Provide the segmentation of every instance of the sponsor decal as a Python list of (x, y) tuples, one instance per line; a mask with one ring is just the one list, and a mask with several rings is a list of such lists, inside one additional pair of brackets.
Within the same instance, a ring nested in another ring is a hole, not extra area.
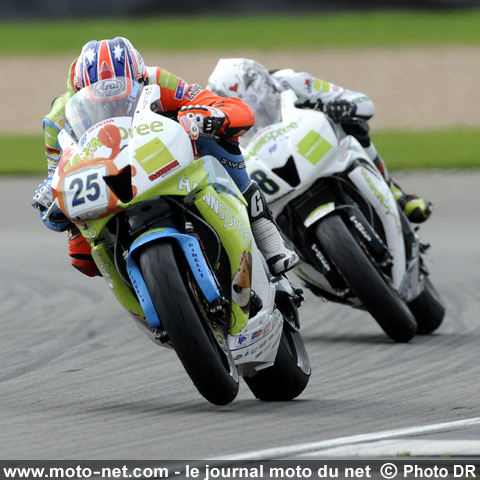
[(370, 236), (361, 222), (353, 215), (349, 217), (352, 222), (357, 230), (358, 230), (367, 241), (371, 242), (372, 240), (371, 236)]
[(52, 148), (48, 146), (46, 146), (46, 151), (47, 153), (59, 156), (61, 154), (61, 150), (60, 149)]
[(305, 90), (309, 93), (311, 92), (312, 88), (312, 79), (310, 78), (306, 78), (305, 81)]
[(271, 155), (274, 151), (276, 151), (278, 147), (278, 144), (276, 143), (271, 147), (270, 147), (268, 151)]
[[(162, 141), (157, 136), (135, 151), (135, 158), (140, 165), (145, 171), (146, 173), (151, 175), (174, 160), (173, 156)], [(156, 179), (154, 178), (150, 180)]]
[(235, 162), (226, 158), (222, 158), (219, 160), (222, 165), (225, 165), (229, 167), (229, 168), (233, 168), (244, 169), (245, 167), (245, 163), (244, 161), (240, 162)]
[[(258, 337), (263, 333), (263, 329), (261, 329), (253, 333), (251, 339), (252, 337), (252, 341), (253, 340)], [(260, 349), (262, 346), (264, 345), (260, 345)]]
[(314, 242), (310, 248), (314, 251), (315, 255), (321, 263), (325, 270), (325, 271), (330, 272), (331, 268), (328, 262), (318, 247)]
[(152, 174), (148, 177), (150, 181), (153, 181), (160, 177), (164, 176), (166, 174), (176, 167), (180, 166), (178, 160), (174, 160), (174, 161), (161, 168)]
[(238, 82), (234, 85), (229, 87), (229, 90), (235, 92), (237, 92), (239, 84)]
[(203, 197), (203, 200), (220, 219), (224, 221), (223, 227), (224, 229), (232, 227), (237, 231), (238, 231), (241, 237), (249, 241), (251, 241), (252, 236), (250, 230), (247, 230), (241, 221), (236, 217), (221, 203), (217, 197), (211, 194), (208, 194)]
[(153, 86), (146, 86), (144, 90), (145, 94), (144, 95), (144, 99), (141, 107), (142, 109), (146, 109), (151, 103), (150, 97), (152, 96), (153, 90)]
[(270, 322), (265, 326), (263, 330), (265, 336), (268, 332), (269, 333), (270, 330), (272, 326), (273, 321), (272, 323), (272, 321)]
[(94, 228), (92, 224), (88, 223), (86, 223), (85, 226), (87, 229), (87, 233), (86, 238), (89, 239), (94, 239), (97, 237), (98, 233), (96, 229)]
[(363, 102), (369, 101), (369, 97), (368, 97), (364, 95), (364, 96), (359, 97), (353, 100), (353, 103), (358, 104), (362, 103)]
[(202, 87), (200, 85), (196, 84), (191, 84), (187, 89), (185, 93), (184, 98), (189, 99), (187, 100), (192, 100), (202, 91)]
[(297, 152), (301, 155), (314, 165), (315, 165), (331, 150), (332, 146), (330, 143), (317, 132), (312, 129), (299, 143), (297, 146)]
[(185, 81), (183, 79), (179, 79), (177, 87), (175, 91), (175, 93), (174, 98), (178, 100), (184, 99), (183, 98), (186, 84)]
[(108, 268), (112, 266), (111, 264), (106, 262), (102, 256), (98, 252), (94, 251), (92, 251), (92, 256), (96, 259), (95, 263), (96, 263), (102, 275), (105, 279), (109, 287), (112, 289), (114, 288), (114, 285), (112, 277)]
[(158, 81), (157, 82), (160, 87), (168, 90), (175, 91), (179, 82), (179, 77), (176, 76), (169, 72), (163, 69), (158, 77)]
[(395, 211), (392, 211), (391, 205), (389, 203), (382, 192), (378, 190), (378, 189), (367, 172), (363, 167), (360, 171), (365, 180), (376, 197), (380, 202), (385, 209), (386, 215), (391, 215), (394, 220), (398, 232), (402, 233), (402, 228), (400, 223), (399, 218)]
[[(110, 119), (103, 121), (93, 126), (88, 130), (87, 134), (89, 134), (96, 130), (100, 129), (101, 128), (106, 125), (114, 122), (114, 119)], [(85, 135), (82, 139), (81, 146), (82, 144), (86, 140), (86, 136)]]
[(313, 89), (316, 91), (329, 92), (330, 90), (330, 83), (317, 78), (314, 78)]
[(241, 346), (247, 341), (247, 337), (243, 335), (241, 336), (235, 340), (235, 344), (239, 346)]
[(120, 94), (125, 92), (126, 86), (124, 81), (117, 78), (115, 79), (110, 79), (95, 83), (92, 87), (92, 92), (95, 98), (107, 98), (114, 97)]
[(135, 101), (140, 88), (140, 84), (139, 83), (135, 83), (133, 87), (132, 91), (128, 97), (128, 99), (130, 102), (134, 102)]
[(191, 182), (189, 178), (182, 175), (179, 180), (177, 188), (181, 191), (185, 190), (186, 192), (190, 193), (198, 186), (198, 182)]
[(290, 130), (298, 128), (298, 122), (292, 122), (284, 127), (273, 130), (269, 130), (260, 136), (253, 146), (249, 148), (248, 153), (244, 156), (246, 161), (253, 156), (265, 145), (269, 142), (273, 141), (289, 132)]
[[(157, 120), (149, 124), (140, 124), (133, 128), (126, 128), (116, 125), (120, 133), (120, 140), (132, 139), (135, 136), (142, 136), (147, 135), (150, 133), (158, 133), (163, 131), (163, 123)], [(87, 134), (82, 137), (80, 145), (83, 149), (83, 153), (87, 158), (92, 157), (98, 149), (104, 145), (98, 136), (92, 138), (85, 144), (88, 135), (99, 129), (107, 124), (114, 122), (114, 118), (100, 123), (91, 128), (87, 133)]]

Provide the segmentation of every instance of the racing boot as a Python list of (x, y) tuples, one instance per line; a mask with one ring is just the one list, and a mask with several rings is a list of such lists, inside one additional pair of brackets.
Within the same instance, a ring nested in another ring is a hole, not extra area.
[(286, 272), (296, 266), (299, 261), (298, 255), (287, 246), (281, 234), (264, 197), (256, 182), (252, 181), (247, 189), (243, 194), (248, 204), (248, 213), (254, 238), (259, 249), (265, 258), (268, 266), (272, 275), (279, 275)]
[(372, 143), (366, 150), (368, 154), (372, 157), (374, 162), (378, 169), (385, 179), (396, 201), (411, 223), (421, 223), (428, 219), (433, 210), (433, 204), (429, 201), (413, 194), (405, 194), (398, 185), (394, 183), (389, 174), (385, 164)]
[(391, 191), (398, 204), (409, 220), (413, 223), (421, 223), (428, 219), (433, 210), (433, 204), (426, 199), (416, 196), (418, 195), (404, 193), (399, 186), (392, 182), (390, 188)]

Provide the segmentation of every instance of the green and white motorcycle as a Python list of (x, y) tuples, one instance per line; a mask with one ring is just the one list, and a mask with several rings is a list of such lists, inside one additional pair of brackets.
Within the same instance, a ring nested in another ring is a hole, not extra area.
[(152, 110), (159, 100), (160, 90), (157, 85), (142, 86), (124, 78), (101, 81), (77, 93), (66, 105), (66, 128), (58, 135), (63, 153), (52, 183), (54, 202), (78, 228), (91, 245), (93, 257), (104, 279), (119, 301), (141, 328), (156, 344), (174, 349), (195, 386), (209, 402), (220, 405), (233, 401), (238, 394), (240, 375), (257, 398), (264, 400), (289, 400), (299, 396), (309, 381), (310, 365), (298, 327), (297, 309), (303, 298), (285, 276), (272, 277), (253, 240), (244, 198), (225, 170), (214, 157), (195, 158), (192, 141), (179, 123)]
[(295, 107), (296, 95), (291, 89), (281, 95), (281, 120), (260, 130), (250, 141), (244, 150), (249, 176), (259, 184), (282, 231), (292, 244), (302, 260), (296, 272), (306, 286), (316, 295), (328, 300), (368, 311), (391, 339), (398, 342), (407, 342), (417, 333), (428, 334), (439, 328), (445, 313), (445, 307), (430, 279), (424, 256), (428, 246), (397, 205), (387, 183), (358, 141), (321, 111)]

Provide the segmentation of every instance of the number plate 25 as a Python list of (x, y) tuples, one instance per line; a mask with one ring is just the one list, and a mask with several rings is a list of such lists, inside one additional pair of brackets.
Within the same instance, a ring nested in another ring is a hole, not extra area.
[(108, 172), (106, 166), (100, 166), (99, 168), (82, 170), (69, 174), (64, 177), (61, 194), (62, 200), (69, 217), (76, 219), (97, 218), (107, 213), (107, 208), (109, 204), (110, 191), (103, 178)]

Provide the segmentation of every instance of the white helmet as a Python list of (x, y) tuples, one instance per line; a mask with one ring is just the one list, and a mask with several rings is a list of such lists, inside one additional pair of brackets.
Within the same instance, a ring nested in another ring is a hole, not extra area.
[(245, 102), (254, 110), (256, 118), (256, 125), (261, 118), (263, 125), (274, 122), (278, 117), (278, 96), (275, 89), (267, 69), (256, 61), (244, 58), (229, 58), (227, 59), (220, 59), (208, 80), (207, 89), (220, 96), (239, 98)]
[(214, 70), (208, 79), (207, 88), (218, 95), (225, 96), (235, 97), (244, 101), (255, 110), (257, 106), (261, 103), (267, 93), (273, 90), (268, 71), (262, 65), (255, 61), (243, 58), (229, 58), (219, 60)]

